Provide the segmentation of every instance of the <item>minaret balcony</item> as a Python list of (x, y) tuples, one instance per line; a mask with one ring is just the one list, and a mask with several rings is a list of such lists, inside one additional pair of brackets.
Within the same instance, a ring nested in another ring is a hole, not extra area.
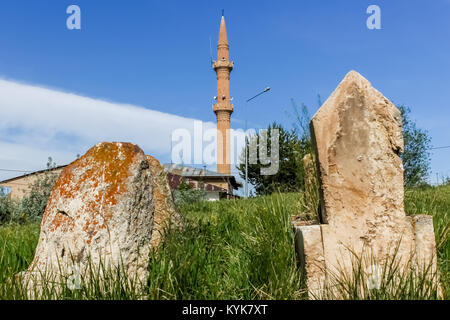
[(213, 63), (213, 68), (216, 70), (222, 68), (226, 68), (230, 70), (231, 72), (232, 68), (233, 70), (234, 64), (232, 61), (226, 60), (218, 60)]
[(232, 104), (228, 101), (222, 101), (215, 104), (213, 104), (213, 110), (216, 114), (219, 111), (226, 111), (232, 113), (234, 108), (233, 109), (233, 104)]

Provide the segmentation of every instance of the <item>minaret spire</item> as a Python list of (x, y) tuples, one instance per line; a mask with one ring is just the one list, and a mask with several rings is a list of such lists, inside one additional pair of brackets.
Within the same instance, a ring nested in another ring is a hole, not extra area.
[(218, 45), (218, 60), (224, 58), (227, 60), (229, 59), (229, 48), (227, 36), (225, 20), (224, 16), (222, 16), (220, 26), (219, 36)]
[(229, 102), (231, 101), (230, 92), (230, 74), (233, 68), (233, 62), (229, 61), (229, 47), (226, 30), (225, 19), (222, 11), (222, 13), (217, 50), (217, 61), (213, 62), (213, 67), (217, 75), (217, 95), (216, 97), (217, 103), (213, 105), (213, 111), (215, 112), (217, 119), (217, 172), (225, 174), (230, 174), (230, 117), (233, 111), (233, 105)]

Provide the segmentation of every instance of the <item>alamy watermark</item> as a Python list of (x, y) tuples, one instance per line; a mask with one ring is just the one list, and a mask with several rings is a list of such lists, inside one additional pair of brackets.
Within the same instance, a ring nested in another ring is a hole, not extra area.
[(367, 281), (367, 286), (369, 290), (377, 289), (378, 290), (380, 289), (382, 282), (383, 275), (383, 271), (381, 267), (380, 266), (376, 264), (372, 264), (366, 269)]
[(82, 279), (81, 277), (80, 270), (79, 266), (75, 265), (74, 265), (71, 270), (72, 275), (67, 278), (66, 284), (68, 288), (69, 289), (73, 291), (76, 290), (80, 290), (81, 288)]
[(372, 30), (377, 29), (377, 30), (381, 29), (381, 10), (379, 6), (377, 5), (371, 5), (367, 8), (366, 13), (371, 15), (367, 18), (366, 25), (369, 30)]
[[(182, 128), (176, 129), (172, 132), (171, 139), (171, 157), (172, 163), (189, 165), (193, 164), (198, 165), (229, 164), (233, 166), (245, 163), (245, 154), (243, 151), (245, 147), (246, 137), (248, 142), (248, 164), (261, 164), (260, 175), (273, 175), (277, 173), (279, 169), (279, 130), (275, 128), (270, 131), (263, 129), (258, 132), (254, 129), (250, 129), (245, 132), (241, 129), (238, 130), (230, 129), (226, 131), (227, 137), (223, 137), (220, 131), (215, 128), (204, 129), (203, 121), (194, 121), (194, 127), (193, 134), (188, 129)], [(228, 136), (228, 154), (218, 154), (218, 144), (221, 146), (225, 143)]]
[(66, 13), (71, 15), (67, 18), (66, 23), (67, 29), (72, 30), (80, 30), (81, 28), (81, 10), (79, 6), (77, 5), (71, 5), (67, 7), (66, 12)]

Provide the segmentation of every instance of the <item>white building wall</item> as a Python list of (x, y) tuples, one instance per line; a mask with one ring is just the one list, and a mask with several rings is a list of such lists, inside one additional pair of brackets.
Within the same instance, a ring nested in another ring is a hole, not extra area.
[(205, 197), (207, 201), (216, 201), (220, 200), (220, 193), (217, 191), (209, 191), (208, 193), (207, 191)]

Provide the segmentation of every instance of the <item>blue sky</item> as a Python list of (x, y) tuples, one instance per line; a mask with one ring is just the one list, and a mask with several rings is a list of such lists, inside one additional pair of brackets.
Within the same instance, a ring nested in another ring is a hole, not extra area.
[[(450, 0), (322, 1), (233, 1), (104, 0), (3, 0), (0, 5), (0, 78), (6, 81), (2, 94), (8, 94), (9, 83), (20, 83), (124, 105), (138, 106), (183, 118), (214, 122), (215, 116), (211, 108), (216, 90), (215, 74), (210, 65), (210, 36), (215, 52), (221, 9), (225, 10), (231, 58), (236, 64), (231, 76), (231, 93), (234, 98), (235, 111), (231, 127), (241, 128), (246, 117), (253, 128), (264, 127), (273, 120), (290, 126), (291, 98), (308, 105), (312, 115), (317, 109), (317, 93), (325, 100), (336, 87), (348, 71), (354, 69), (368, 79), (372, 85), (395, 103), (408, 105), (418, 125), (430, 132), (434, 146), (450, 146)], [(57, 126), (61, 119), (56, 119), (49, 130), (21, 124), (19, 111), (1, 123), (1, 116), (15, 104), (3, 97), (0, 102), (0, 168), (27, 170), (42, 167), (49, 152), (57, 163), (63, 163), (78, 153), (84, 153), (94, 137), (85, 140), (77, 130), (65, 131)], [(433, 182), (437, 174), (450, 176), (450, 148), (432, 152)], [(73, 3), (81, 7), (82, 30), (66, 29), (66, 8)], [(152, 147), (151, 141), (160, 139), (150, 130), (148, 136), (142, 131), (136, 141), (149, 140), (143, 147), (146, 152), (152, 152), (164, 162), (169, 161), (169, 151)], [(367, 8), (371, 3), (381, 7), (381, 30), (370, 30), (366, 28)], [(13, 158), (24, 154), (27, 136), (44, 151), (15, 162)], [(36, 99), (26, 102), (37, 118), (49, 111)], [(248, 104), (244, 101), (267, 86), (273, 90)], [(114, 126), (103, 122), (100, 130), (114, 132)], [(92, 118), (87, 108), (90, 104), (86, 101), (83, 114), (86, 119)], [(133, 134), (127, 135), (125, 127), (120, 138), (134, 139)], [(114, 138), (112, 133), (98, 138)], [(135, 117), (136, 123), (129, 123), (130, 128), (140, 123)], [(86, 127), (86, 131), (96, 134), (95, 130)], [(72, 115), (68, 112), (66, 121), (70, 122)], [(23, 95), (18, 87), (17, 97)], [(95, 128), (95, 121), (88, 124)]]

